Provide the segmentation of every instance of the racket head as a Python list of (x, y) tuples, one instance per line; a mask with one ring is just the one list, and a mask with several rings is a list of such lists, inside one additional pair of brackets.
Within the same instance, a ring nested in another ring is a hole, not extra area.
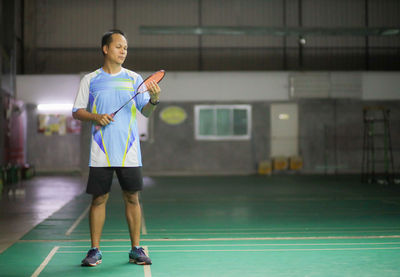
[(165, 75), (165, 70), (160, 70), (156, 72), (155, 72), (149, 76), (141, 83), (137, 89), (137, 93), (142, 93), (148, 90), (148, 86), (149, 87), (151, 82), (156, 81), (154, 82), (158, 83), (162, 80)]

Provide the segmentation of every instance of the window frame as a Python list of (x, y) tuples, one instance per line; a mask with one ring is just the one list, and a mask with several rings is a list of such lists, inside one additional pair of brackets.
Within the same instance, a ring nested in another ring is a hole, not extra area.
[[(194, 109), (195, 113), (195, 123), (194, 134), (196, 140), (221, 141), (226, 140), (251, 140), (252, 112), (252, 106), (248, 104), (239, 104), (233, 105), (225, 104), (223, 105), (195, 105)], [(246, 111), (247, 115), (247, 133), (244, 135), (216, 135), (216, 128), (217, 124), (216, 115), (218, 109), (230, 109), (231, 124), (230, 128), (233, 128), (233, 110), (238, 109)], [(213, 121), (214, 135), (199, 135), (200, 117), (200, 111), (203, 109), (209, 109), (213, 110), (214, 116)]]

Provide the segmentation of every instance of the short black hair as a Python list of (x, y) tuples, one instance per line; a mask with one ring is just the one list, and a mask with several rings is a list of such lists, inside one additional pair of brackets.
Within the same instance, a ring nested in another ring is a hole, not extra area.
[(115, 34), (119, 34), (125, 37), (125, 39), (127, 39), (126, 35), (120, 30), (116, 29), (112, 29), (104, 33), (102, 37), (101, 44), (101, 50), (104, 56), (105, 54), (103, 50), (103, 46), (106, 45), (108, 46), (112, 41), (112, 35)]

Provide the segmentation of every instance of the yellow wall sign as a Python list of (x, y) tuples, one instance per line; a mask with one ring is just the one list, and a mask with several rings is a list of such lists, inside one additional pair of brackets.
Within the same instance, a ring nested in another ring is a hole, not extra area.
[(171, 107), (164, 108), (160, 114), (160, 118), (166, 123), (171, 125), (175, 125), (180, 124), (187, 118), (187, 114), (186, 114), (185, 110), (180, 107), (176, 106), (169, 106)]

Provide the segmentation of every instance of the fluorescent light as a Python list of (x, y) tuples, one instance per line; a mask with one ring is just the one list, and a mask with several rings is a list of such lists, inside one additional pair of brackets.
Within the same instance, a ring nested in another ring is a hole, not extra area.
[(38, 104), (37, 109), (40, 111), (72, 111), (73, 104)]
[(382, 35), (387, 36), (398, 35), (400, 33), (400, 29), (388, 29), (384, 31), (383, 30)]
[(279, 119), (284, 120), (288, 120), (290, 118), (289, 114), (279, 114)]

